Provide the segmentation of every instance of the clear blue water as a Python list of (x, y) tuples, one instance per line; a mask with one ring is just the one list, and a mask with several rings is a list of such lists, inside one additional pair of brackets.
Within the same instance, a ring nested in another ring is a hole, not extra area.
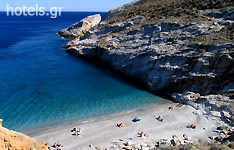
[(89, 12), (63, 13), (62, 16), (56, 19), (51, 19), (48, 17), (7, 17), (3, 11), (0, 15), (0, 108), (0, 118), (4, 119), (3, 125), (8, 128), (20, 131), (55, 124), (60, 124), (66, 122), (72, 122), (88, 120), (100, 116), (122, 112), (148, 105), (157, 102), (160, 98), (133, 86), (125, 82), (106, 69), (95, 66), (84, 60), (67, 54), (62, 47), (68, 41), (60, 38), (56, 32), (76, 22), (85, 17), (94, 13)]

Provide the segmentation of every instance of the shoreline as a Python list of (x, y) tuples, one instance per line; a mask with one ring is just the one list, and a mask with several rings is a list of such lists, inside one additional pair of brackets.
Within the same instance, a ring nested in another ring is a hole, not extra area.
[(66, 127), (70, 127), (71, 125), (78, 124), (83, 124), (95, 122), (99, 120), (105, 119), (109, 119), (117, 116), (123, 115), (134, 112), (135, 111), (142, 109), (146, 109), (152, 107), (152, 105), (159, 105), (167, 103), (172, 101), (159, 97), (159, 99), (153, 103), (147, 104), (139, 108), (132, 108), (134, 109), (124, 111), (111, 114), (102, 115), (100, 116), (90, 117), (87, 119), (82, 119), (74, 121), (71, 120), (63, 122), (62, 124), (56, 125), (55, 123), (53, 124), (40, 126), (35, 128), (33, 127), (25, 129), (21, 131), (19, 131), (31, 137), (33, 137), (37, 135), (39, 133), (49, 132), (58, 129), (62, 127), (60, 126)]
[(140, 109), (146, 109), (152, 106), (153, 105), (158, 105), (168, 103), (168, 101), (171, 102), (171, 100), (164, 99), (160, 97), (158, 97), (158, 98), (155, 102), (146, 104), (138, 108), (131, 108), (130, 110), (126, 110), (109, 114), (105, 114), (105, 115), (89, 117), (86, 119), (83, 118), (81, 119), (67, 120), (63, 122), (60, 122), (60, 124), (54, 123), (44, 125), (36, 127), (27, 128), (21, 131), (19, 131), (31, 137), (33, 137), (40, 133), (50, 132), (55, 130), (61, 128), (61, 126), (66, 127), (70, 127), (71, 125), (78, 124), (84, 124), (99, 121), (97, 120), (108, 119), (118, 116), (123, 115), (130, 113), (131, 113)]
[[(74, 123), (49, 129), (42, 132), (38, 132), (33, 134), (29, 134), (32, 138), (51, 144), (55, 143), (59, 143), (63, 145), (65, 149), (73, 150), (82, 149), (95, 149), (96, 146), (102, 149), (109, 148), (113, 146), (113, 142), (120, 142), (119, 138), (126, 142), (130, 141), (135, 144), (146, 143), (150, 145), (155, 145), (157, 140), (158, 141), (161, 139), (171, 139), (172, 135), (176, 135), (182, 140), (184, 134), (191, 138), (191, 142), (196, 142), (200, 139), (204, 140), (209, 141), (208, 137), (212, 137), (218, 134), (213, 132), (216, 128), (218, 124), (216, 120), (210, 120), (192, 107), (188, 105), (185, 105), (180, 108), (176, 107), (177, 103), (167, 100), (163, 100), (163, 103), (160, 103), (135, 110), (128, 112), (107, 116), (104, 118), (91, 121), (78, 123)], [(83, 132), (82, 137), (77, 137), (73, 136), (71, 131), (74, 127), (81, 128)], [(144, 139), (139, 137), (137, 137), (137, 133), (142, 131), (148, 135), (148, 137)], [(138, 116), (142, 117), (142, 122), (132, 122), (133, 117), (134, 118)], [(193, 130), (185, 127), (190, 124), (196, 124), (197, 128)], [(122, 128), (117, 128), (115, 124), (123, 122), (125, 126)], [(164, 120), (163, 122), (159, 122), (154, 118), (160, 115)], [(174, 110), (166, 110), (170, 106), (174, 107)], [(88, 146), (91, 145), (91, 148)]]

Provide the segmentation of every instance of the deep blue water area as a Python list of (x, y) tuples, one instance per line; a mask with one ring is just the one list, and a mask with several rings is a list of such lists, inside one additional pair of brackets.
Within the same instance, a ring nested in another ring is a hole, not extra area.
[(55, 124), (60, 124), (66, 122), (74, 122), (88, 120), (97, 117), (126, 111), (138, 108), (158, 102), (160, 98), (144, 90), (135, 87), (130, 84), (125, 82), (108, 70), (104, 68), (98, 67), (82, 59), (70, 55), (64, 51), (63, 46), (69, 40), (64, 40), (56, 34), (58, 31), (72, 24), (89, 15), (96, 14), (95, 12), (64, 12), (61, 17), (54, 19), (47, 17), (28, 17), (20, 16), (8, 17), (5, 12), (1, 12), (0, 15), (0, 104), (0, 118), (4, 119), (3, 125), (8, 128), (20, 131)]

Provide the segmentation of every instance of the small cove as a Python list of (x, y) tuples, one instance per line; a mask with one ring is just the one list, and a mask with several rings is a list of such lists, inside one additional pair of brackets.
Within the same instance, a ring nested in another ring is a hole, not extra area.
[(56, 32), (72, 24), (89, 15), (96, 14), (93, 12), (77, 12), (63, 13), (61, 17), (56, 19), (52, 19), (44, 17), (7, 17), (5, 13), (1, 11), (0, 31), (5, 34), (0, 35), (0, 84), (0, 118), (4, 119), (3, 125), (8, 128), (19, 131), (72, 122), (87, 121), (97, 117), (109, 115), (128, 111), (152, 104), (156, 103), (162, 99), (142, 89), (137, 88), (125, 82), (113, 73), (107, 69), (95, 66), (82, 59), (67, 54), (62, 47), (68, 40), (61, 39)]

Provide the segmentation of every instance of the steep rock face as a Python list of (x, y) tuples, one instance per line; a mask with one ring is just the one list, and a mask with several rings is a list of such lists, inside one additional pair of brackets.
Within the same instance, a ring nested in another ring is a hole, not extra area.
[(89, 16), (74, 24), (69, 27), (58, 32), (59, 35), (64, 37), (65, 38), (73, 39), (79, 37), (83, 35), (91, 28), (96, 25), (101, 21), (101, 17), (100, 14), (95, 14), (97, 15), (93, 15)]
[[(20, 133), (10, 130), (7, 129), (1, 126), (3, 125), (0, 123), (0, 149), (3, 150), (47, 150), (47, 147), (42, 142), (34, 140), (27, 136), (21, 133)], [(2, 118), (0, 121), (1, 122), (2, 122)]]
[[(203, 39), (203, 35), (208, 35), (212, 36), (207, 38), (222, 36), (222, 30), (226, 30), (226, 22), (222, 21), (216, 23), (212, 22), (200, 24), (190, 23), (184, 24), (180, 23), (160, 22), (153, 24), (136, 27), (137, 26), (131, 27), (145, 19), (141, 17), (138, 17), (121, 23), (105, 27), (101, 24), (96, 28), (92, 30), (93, 34), (87, 34), (79, 39), (69, 42), (66, 46), (68, 51), (87, 57), (100, 59), (100, 60), (108, 63), (117, 70), (126, 74), (137, 78), (148, 84), (152, 90), (159, 90), (168, 93), (190, 91), (202, 94), (202, 95), (211, 94), (219, 94), (230, 93), (234, 91), (234, 63), (233, 59), (234, 45), (232, 38), (221, 39), (210, 44), (205, 43)], [(233, 28), (234, 24), (231, 24), (227, 27)]]
[(215, 119), (213, 118), (219, 119), (232, 126), (234, 126), (234, 118), (233, 114), (234, 110), (234, 102), (230, 97), (221, 95), (210, 95), (202, 96), (198, 93), (189, 92), (185, 92), (183, 93), (173, 93), (172, 96), (173, 100), (177, 102), (182, 103), (189, 104), (201, 112), (202, 114), (207, 116), (211, 118), (209, 119)]
[[(110, 11), (105, 15), (105, 19), (80, 38), (71, 41), (65, 45), (66, 50), (71, 53), (84, 57), (97, 59), (108, 64), (118, 71), (142, 81), (149, 86), (151, 90), (162, 92), (170, 96), (175, 100), (185, 103), (196, 103), (198, 99), (220, 102), (220, 99), (225, 101), (226, 97), (229, 97), (227, 104), (232, 105), (232, 101), (234, 94), (234, 9), (234, 2), (229, 0), (224, 3), (219, 3), (223, 0), (214, 1), (210, 0), (206, 2), (206, 0), (193, 2), (194, 1), (178, 0), (167, 4), (166, 0), (162, 0), (163, 3), (157, 2), (154, 7), (160, 6), (161, 8), (172, 7), (167, 9), (167, 16), (155, 16), (152, 18), (151, 10), (147, 13), (140, 15), (130, 16), (140, 13), (134, 11), (135, 8), (141, 11), (145, 9), (140, 6), (148, 7), (147, 9), (151, 8), (151, 0), (135, 1), (130, 5), (126, 5)], [(221, 109), (217, 107), (211, 107), (220, 111), (226, 109), (233, 116), (233, 107), (225, 107)], [(192, 93), (198, 94), (194, 100), (190, 101)], [(183, 8), (177, 8), (180, 4), (186, 9), (185, 13), (183, 17)], [(218, 4), (226, 5), (231, 7), (225, 7), (220, 9)], [(163, 14), (163, 9), (155, 12), (159, 15)], [(188, 8), (194, 8), (190, 5), (197, 5), (190, 13)], [(119, 14), (127, 14), (129, 19), (125, 18)], [(178, 14), (172, 11), (176, 7)], [(213, 8), (211, 9), (203, 9), (199, 10), (200, 7), (205, 8)], [(205, 107), (212, 104), (206, 103)], [(214, 95), (220, 95), (220, 96), (214, 98)], [(194, 17), (191, 21), (187, 21)]]

